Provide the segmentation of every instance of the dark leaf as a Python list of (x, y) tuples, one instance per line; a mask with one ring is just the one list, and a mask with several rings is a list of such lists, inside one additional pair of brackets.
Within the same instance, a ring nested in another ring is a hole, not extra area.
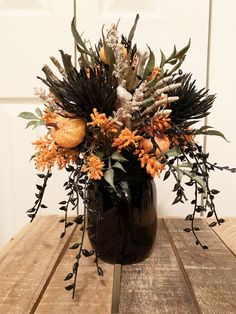
[(73, 224), (73, 222), (67, 222), (66, 224), (66, 228), (72, 226)]
[(197, 227), (192, 228), (196, 231), (197, 231), (201, 230)]
[(66, 201), (62, 201), (58, 203), (61, 205), (63, 205), (67, 203)]
[(77, 249), (80, 245), (80, 243), (75, 243), (69, 248), (72, 249)]
[(99, 276), (103, 276), (103, 271), (101, 267), (99, 266), (97, 266), (97, 271)]
[(73, 273), (68, 273), (64, 279), (64, 281), (70, 280), (73, 276)]
[(67, 286), (64, 288), (68, 291), (69, 291), (75, 288), (75, 286), (76, 285), (72, 284)]
[(89, 257), (93, 255), (94, 253), (94, 251), (92, 250), (89, 251), (85, 249), (84, 250), (83, 248), (82, 253), (85, 257)]
[(74, 263), (73, 267), (72, 271), (73, 269), (73, 273), (75, 273), (77, 270), (79, 265), (77, 261), (76, 263)]
[(32, 213), (37, 209), (34, 208), (32, 208), (28, 210), (27, 209), (26, 213)]
[(185, 220), (190, 220), (190, 222), (193, 218), (192, 214), (190, 214), (186, 216)]
[(187, 232), (191, 232), (191, 229), (189, 228), (184, 228), (183, 231)]
[(65, 232), (62, 232), (60, 236), (61, 240), (65, 235)]
[(67, 171), (70, 172), (74, 171), (74, 167), (70, 165), (67, 165), (66, 168)]
[(63, 206), (59, 208), (59, 210), (66, 211), (66, 206)]
[(165, 175), (164, 176), (163, 181), (165, 181), (170, 175), (170, 171), (166, 171)]
[(37, 173), (38, 177), (43, 178), (46, 176), (43, 174), (38, 174)]
[(203, 245), (202, 247), (204, 250), (208, 249), (208, 246), (207, 245)]
[(215, 195), (216, 194), (220, 193), (221, 192), (215, 189), (213, 189), (212, 188), (211, 193)]
[(38, 190), (42, 190), (42, 186), (41, 186), (37, 184), (36, 185), (36, 186)]
[(61, 223), (65, 222), (65, 219), (60, 219), (59, 222)]
[(46, 205), (42, 204), (41, 203), (41, 208), (48, 208)]
[(180, 201), (182, 197), (181, 195), (178, 195), (175, 199), (172, 204), (173, 205), (179, 202), (180, 202)]
[(223, 223), (226, 221), (222, 218), (221, 218), (217, 220), (219, 221), (217, 222)]
[(209, 211), (207, 215), (207, 218), (209, 218), (213, 215), (213, 211)]
[(213, 222), (208, 225), (211, 227), (213, 227), (217, 225), (217, 223), (215, 222)]
[(196, 242), (196, 245), (198, 245), (200, 244), (199, 240), (196, 240), (195, 244)]
[(83, 215), (79, 215), (75, 218), (74, 222), (78, 224), (82, 224), (83, 220)]
[(32, 219), (34, 219), (35, 218), (35, 214), (28, 214), (28, 217)]

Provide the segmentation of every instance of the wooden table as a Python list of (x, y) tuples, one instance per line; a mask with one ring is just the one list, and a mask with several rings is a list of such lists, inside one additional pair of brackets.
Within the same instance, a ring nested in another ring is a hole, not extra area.
[(79, 270), (77, 292), (74, 300), (71, 299), (71, 293), (63, 289), (66, 284), (63, 280), (66, 274), (70, 271), (74, 261), (75, 251), (67, 248), (80, 236), (80, 230), (74, 226), (69, 228), (66, 236), (60, 241), (59, 236), (62, 230), (62, 226), (59, 222), (60, 216), (41, 216), (33, 223), (28, 225), (13, 239), (6, 246), (0, 253), (0, 314), (26, 314), (30, 313), (51, 314), (64, 314), (68, 313), (95, 314), (120, 313), (124, 314), (187, 313), (218, 313), (222, 314), (236, 313), (236, 219), (227, 219), (221, 227), (209, 228), (205, 220), (199, 219), (197, 223), (201, 230), (199, 234), (202, 240), (209, 245), (209, 250), (203, 250), (196, 246), (191, 234), (183, 232), (183, 228), (188, 224), (182, 219), (158, 219), (158, 235), (153, 254), (148, 259), (141, 263), (122, 267), (101, 263), (104, 273), (104, 278), (102, 279), (96, 275), (93, 258), (83, 258)]

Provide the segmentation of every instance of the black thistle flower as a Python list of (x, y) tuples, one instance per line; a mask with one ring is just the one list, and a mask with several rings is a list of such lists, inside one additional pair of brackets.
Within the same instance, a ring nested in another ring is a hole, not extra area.
[(174, 79), (174, 83), (182, 83), (182, 86), (177, 89), (174, 93), (174, 95), (179, 97), (179, 100), (170, 104), (170, 108), (172, 112), (170, 116), (172, 122), (177, 125), (197, 122), (197, 120), (206, 116), (210, 113), (209, 110), (212, 106), (215, 99), (215, 95), (207, 95), (208, 91), (204, 88), (198, 91), (195, 84), (195, 80), (191, 82), (192, 74), (184, 74)]
[(83, 68), (78, 72), (71, 62), (71, 56), (60, 50), (64, 67), (65, 73), (63, 80), (58, 79), (53, 73), (48, 66), (44, 66), (42, 70), (46, 74), (46, 79), (39, 77), (49, 88), (50, 92), (57, 98), (59, 99), (58, 104), (63, 110), (76, 116), (89, 120), (93, 109), (96, 108), (100, 113), (104, 113), (109, 116), (117, 108), (115, 108), (117, 93), (117, 82), (115, 78), (111, 76), (107, 70), (102, 66), (91, 67)]

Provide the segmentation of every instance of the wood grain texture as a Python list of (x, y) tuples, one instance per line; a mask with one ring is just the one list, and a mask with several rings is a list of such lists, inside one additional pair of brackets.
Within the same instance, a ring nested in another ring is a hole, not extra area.
[(178, 264), (176, 257), (172, 248), (163, 224), (162, 220), (158, 220), (158, 227), (157, 238), (153, 253), (149, 258), (142, 262), (137, 264), (122, 266), (121, 296), (120, 301), (120, 314), (133, 314), (178, 313), (198, 313), (181, 271)]
[[(72, 250), (68, 249), (65, 254), (60, 263), (44, 294), (40, 303), (35, 313), (40, 314), (71, 314), (76, 313), (87, 314), (93, 314), (97, 313), (102, 314), (106, 314), (111, 313), (112, 299), (113, 273), (114, 267), (115, 266), (101, 262), (99, 264), (102, 268), (104, 272), (104, 277), (99, 277), (97, 274), (94, 262), (94, 256), (86, 258), (82, 256), (78, 273), (78, 283), (74, 300), (72, 300), (72, 293), (65, 290), (64, 287), (73, 282), (63, 281), (66, 275), (70, 272), (75, 260), (76, 250)], [(81, 238), (81, 232), (78, 227), (70, 243), (71, 246), (74, 242), (78, 242)], [(90, 250), (91, 246), (86, 235), (85, 247)]]
[(236, 260), (233, 254), (215, 234), (207, 224), (199, 218), (196, 224), (200, 229), (198, 232), (201, 241), (209, 246), (209, 250), (203, 250), (198, 246), (196, 246), (193, 238), (190, 234), (183, 231), (183, 228), (188, 226), (188, 223), (183, 221), (183, 219), (165, 219), (165, 223), (171, 236), (186, 273), (190, 281), (197, 300), (202, 312), (208, 314), (236, 313)]
[(44, 285), (66, 244), (73, 232), (74, 226), (69, 229), (66, 236), (61, 241), (59, 237), (63, 229), (62, 224), (58, 223), (59, 217), (58, 215), (40, 217), (34, 222), (26, 226), (22, 232), (13, 239), (10, 242), (0, 253), (0, 276), (1, 280), (0, 289), (0, 313), (11, 314), (30, 313), (32, 307), (37, 300), (43, 289)]
[(236, 253), (236, 218), (226, 218), (224, 223), (219, 226), (220, 225), (216, 225), (213, 229), (213, 230), (232, 251), (235, 255)]

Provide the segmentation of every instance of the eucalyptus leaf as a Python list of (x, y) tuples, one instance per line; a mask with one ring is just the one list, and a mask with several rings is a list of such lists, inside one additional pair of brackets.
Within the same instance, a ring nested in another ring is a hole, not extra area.
[(17, 116), (20, 117), (24, 119), (29, 119), (29, 120), (33, 119), (37, 120), (39, 119), (34, 113), (28, 112), (22, 112)]
[(124, 161), (122, 162), (129, 161), (125, 158), (124, 158), (121, 154), (116, 151), (112, 153), (114, 154), (111, 155), (111, 159), (116, 160), (121, 162)]
[(106, 180), (108, 184), (110, 184), (112, 188), (116, 191), (116, 189), (114, 183), (114, 170), (111, 168), (109, 168), (104, 174), (104, 179)]
[(42, 118), (43, 114), (40, 108), (36, 108), (35, 111), (37, 115), (41, 118)]
[(126, 172), (121, 163), (117, 161), (117, 162), (114, 163), (112, 167), (118, 168), (124, 172)]
[(196, 175), (195, 173), (185, 170), (181, 170), (183, 169), (180, 170), (184, 172), (182, 173), (186, 175), (189, 177), (193, 180), (199, 185), (203, 188), (204, 192), (206, 191), (206, 185), (204, 181), (201, 177)]
[(185, 162), (185, 163), (180, 164), (177, 166), (181, 168), (182, 167), (186, 168), (190, 168), (194, 165), (193, 164), (189, 162)]
[(167, 151), (166, 155), (169, 157), (176, 157), (180, 155), (181, 155), (181, 151), (179, 147), (175, 147)]
[(44, 121), (40, 120), (38, 121), (36, 121), (38, 122), (34, 124), (33, 129), (35, 129), (37, 127), (45, 124)]
[(29, 126), (33, 126), (38, 123), (38, 120), (32, 120), (28, 122), (26, 126), (26, 128), (31, 127)]

